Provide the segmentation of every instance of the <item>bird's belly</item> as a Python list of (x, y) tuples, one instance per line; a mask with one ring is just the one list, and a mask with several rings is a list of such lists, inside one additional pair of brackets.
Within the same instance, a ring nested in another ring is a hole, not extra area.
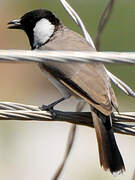
[(64, 97), (67, 99), (68, 98), (72, 95), (71, 91), (59, 81), (54, 77), (56, 76), (54, 76), (46, 70), (45, 65), (46, 64), (39, 63), (39, 66), (42, 71), (46, 77), (58, 90), (62, 95)]

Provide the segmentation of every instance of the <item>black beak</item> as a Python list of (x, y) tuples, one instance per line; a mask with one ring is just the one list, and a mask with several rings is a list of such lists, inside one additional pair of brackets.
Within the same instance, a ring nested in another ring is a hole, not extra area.
[(7, 29), (23, 29), (22, 25), (21, 24), (20, 19), (16, 20), (13, 20), (9, 22), (8, 21), (8, 25), (12, 25), (7, 27), (9, 28)]

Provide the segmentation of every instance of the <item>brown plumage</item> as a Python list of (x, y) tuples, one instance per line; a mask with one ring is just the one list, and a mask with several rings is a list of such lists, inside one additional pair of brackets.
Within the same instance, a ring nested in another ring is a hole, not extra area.
[[(54, 67), (56, 70), (55, 78), (61, 83), (69, 89), (70, 89), (72, 95), (76, 95), (81, 98), (89, 104), (90, 104), (94, 125), (96, 132), (98, 144), (99, 153), (100, 161), (101, 166), (106, 170), (110, 170), (114, 174), (118, 174), (122, 173), (125, 169), (121, 154), (120, 153), (114, 136), (113, 131), (111, 124), (111, 118), (112, 108), (118, 109), (117, 102), (114, 92), (111, 86), (109, 78), (102, 63), (90, 63), (92, 64), (74, 63), (67, 64), (61, 63), (53, 63), (55, 62), (46, 64), (52, 67), (52, 74), (54, 75)], [(44, 46), (39, 49), (46, 50), (73, 50), (96, 51), (91, 47), (90, 47), (84, 39), (78, 34), (70, 30), (63, 26), (62, 26), (60, 31), (56, 32), (50, 41)], [(45, 68), (46, 63), (39, 66), (44, 70), (47, 70), (51, 72), (47, 67)]]
[[(83, 100), (90, 105), (94, 125), (96, 132), (99, 152), (100, 162), (102, 167), (106, 170), (110, 170), (114, 175), (114, 173), (121, 174), (125, 169), (124, 164), (120, 153), (113, 133), (113, 129), (111, 123), (111, 117), (113, 107), (117, 110), (117, 103), (115, 95), (113, 90), (111, 86), (109, 78), (102, 63), (95, 63), (93, 62), (89, 64), (77, 63), (67, 63), (46, 62), (38, 64), (48, 78), (59, 90), (63, 95), (66, 99), (72, 95)], [(19, 21), (15, 20), (10, 22), (9, 24), (15, 24), (15, 26), (10, 26), (10, 28), (18, 29), (22, 29), (26, 32), (30, 42), (32, 49), (48, 50), (52, 50), (89, 51), (96, 51), (94, 48), (90, 47), (83, 37), (77, 33), (72, 31), (63, 25), (54, 14), (47, 10), (35, 10), (25, 14)], [(43, 34), (46, 34), (45, 41), (46, 42), (42, 43), (44, 38)], [(38, 29), (39, 25), (42, 29)], [(43, 28), (45, 29), (45, 33), (43, 32)], [(51, 35), (51, 33), (54, 28), (54, 31)], [(42, 38), (40, 37), (42, 34)]]

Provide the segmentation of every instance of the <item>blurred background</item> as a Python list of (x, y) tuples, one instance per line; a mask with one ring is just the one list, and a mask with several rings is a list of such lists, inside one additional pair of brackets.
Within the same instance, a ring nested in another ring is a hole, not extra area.
[[(63, 157), (66, 145), (68, 133), (71, 125), (66, 123), (31, 122), (0, 121), (0, 180), (41, 180), (43, 179), (50, 180), (61, 161)], [(0, 101), (7, 101), (37, 105), (46, 104), (50, 103), (59, 98), (60, 96), (59, 92), (49, 83), (40, 70), (37, 65), (24, 63), (17, 64), (1, 63), (0, 66)], [(28, 39), (22, 31), (12, 30), (7, 30), (7, 22), (18, 18), (28, 11), (38, 8), (46, 8), (54, 11), (64, 24), (76, 31), (80, 32), (79, 28), (72, 21), (61, 5), (58, 0), (11, 0), (0, 0), (0, 49), (29, 49)], [(71, 154), (63, 174), (60, 179), (65, 180), (87, 180), (92, 179), (96, 180), (100, 179), (109, 180), (113, 180), (114, 178), (109, 172), (103, 171), (99, 164), (96, 139), (94, 130), (86, 127), (79, 127), (75, 143)], [(135, 51), (135, 38), (134, 34), (135, 30), (135, 4), (134, 0), (119, 0), (115, 2), (115, 6), (110, 20), (104, 31), (102, 38), (102, 51)], [(93, 39), (95, 39), (96, 31), (99, 18), (108, 0), (69, 0), (70, 4), (76, 9), (86, 26)], [(135, 168), (135, 159), (134, 155), (135, 147), (135, 137), (116, 135), (117, 140), (126, 165), (126, 173), (116, 178), (118, 180), (124, 180), (131, 179)], [(116, 75), (123, 80), (135, 90), (135, 67), (128, 65), (109, 65), (108, 68)], [(135, 99), (128, 97), (115, 87), (114, 87), (119, 104), (120, 111), (135, 111)], [(57, 106), (57, 109), (64, 110), (75, 110), (76, 100), (72, 98)], [(85, 110), (89, 110), (87, 106)]]

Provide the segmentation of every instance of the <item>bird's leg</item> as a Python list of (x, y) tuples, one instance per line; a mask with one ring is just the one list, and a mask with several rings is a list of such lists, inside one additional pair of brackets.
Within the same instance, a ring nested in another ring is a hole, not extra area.
[(48, 111), (53, 115), (53, 119), (57, 118), (56, 117), (56, 114), (53, 109), (54, 107), (55, 106), (59, 103), (65, 100), (67, 98), (63, 97), (54, 102), (48, 105), (47, 106), (43, 104), (43, 105), (39, 107), (40, 109), (40, 110), (44, 111)]
[(55, 106), (66, 99), (67, 98), (63, 97), (54, 102), (48, 105), (47, 106), (43, 104), (40, 108), (42, 111), (46, 111), (44, 110), (48, 111), (53, 112), (53, 110), (54, 106)]

